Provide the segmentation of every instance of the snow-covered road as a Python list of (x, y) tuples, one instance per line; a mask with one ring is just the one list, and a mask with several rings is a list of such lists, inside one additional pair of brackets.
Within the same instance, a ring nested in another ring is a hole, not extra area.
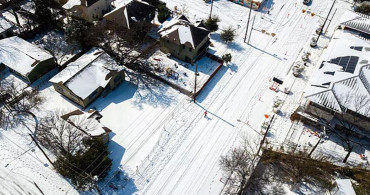
[[(323, 2), (314, 1), (308, 8), (295, 0), (281, 1), (269, 1), (268, 4), (273, 5), (269, 16), (253, 11), (252, 17), (256, 16), (254, 27), (249, 45), (243, 43), (249, 9), (225, 0), (214, 1), (213, 13), (221, 18), (220, 27), (224, 28), (230, 25), (236, 28), (238, 35), (234, 42), (227, 45), (220, 41), (218, 32), (211, 35), (216, 55), (220, 55), (230, 52), (233, 57), (231, 64), (222, 68), (198, 97), (195, 104), (184, 97), (180, 99), (178, 105), (167, 113), (166, 117), (158, 117), (161, 123), (155, 123), (156, 128), (161, 130), (158, 140), (147, 156), (141, 156), (140, 160), (132, 158), (123, 158), (121, 163), (132, 179), (140, 194), (217, 194), (222, 191), (223, 183), (219, 181), (223, 174), (218, 164), (219, 157), (238, 144), (238, 135), (247, 134), (252, 138), (259, 138), (260, 125), (263, 120), (263, 115), (269, 111), (275, 92), (269, 90), (270, 83), (269, 79), (276, 75), (284, 79), (287, 78), (287, 74), (302, 48), (307, 44), (313, 34), (315, 29), (322, 20), (319, 16), (325, 16), (331, 5), (331, 0)], [(210, 7), (201, 0), (165, 0), (169, 8), (187, 6), (187, 15), (191, 20), (207, 17)], [(302, 13), (303, 8), (315, 13), (314, 17), (306, 13)], [(260, 31), (275, 33), (275, 38)], [(208, 118), (203, 116), (206, 109), (208, 113)], [(129, 192), (123, 190), (118, 193), (124, 194)], [(105, 180), (104, 188), (110, 182)], [(131, 148), (125, 148), (128, 152)], [(237, 29), (239, 24), (241, 28)]]

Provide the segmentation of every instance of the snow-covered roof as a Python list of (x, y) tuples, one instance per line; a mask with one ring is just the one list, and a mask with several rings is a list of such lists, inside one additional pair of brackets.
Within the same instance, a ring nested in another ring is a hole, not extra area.
[(336, 179), (336, 184), (337, 182), (338, 191), (334, 194), (339, 195), (356, 195), (355, 191), (354, 190), (351, 182), (350, 179)]
[(359, 108), (356, 102), (359, 98), (370, 99), (370, 43), (362, 39), (347, 31), (336, 31), (331, 42), (325, 51), (322, 58), (322, 62), (320, 66), (313, 75), (310, 80), (310, 84), (305, 91), (305, 97), (311, 101), (336, 111), (341, 111), (343, 107), (350, 109), (359, 113), (365, 116), (370, 116), (370, 113), (366, 113), (366, 106)]
[(47, 60), (53, 57), (48, 53), (42, 49), (18, 37), (14, 36), (4, 39), (0, 40), (0, 63), (2, 63), (23, 75), (26, 75), (34, 69), (38, 63)]
[(163, 26), (159, 31), (159, 32), (161, 36), (162, 37), (178, 44), (184, 44), (192, 48), (196, 48), (203, 40), (203, 39), (209, 35), (209, 31), (201, 27), (197, 27), (191, 24), (188, 19), (184, 16), (180, 16), (171, 20), (165, 24)]
[(156, 8), (148, 3), (144, 1), (138, 0), (119, 0), (113, 2), (115, 8), (111, 11), (103, 16), (105, 17), (109, 17), (112, 15), (118, 15), (122, 17), (122, 20), (126, 20), (126, 24), (128, 24), (128, 28), (130, 28), (129, 25), (131, 20), (131, 22), (135, 22), (140, 21), (146, 18), (152, 13), (154, 13)]
[(348, 10), (346, 10), (342, 16), (340, 20), (340, 24), (352, 29), (368, 34), (370, 34), (370, 16), (363, 14), (355, 12)]
[(110, 70), (121, 70), (123, 66), (119, 66), (112, 57), (111, 57), (100, 48), (93, 48), (75, 61), (70, 64), (63, 70), (58, 74), (48, 81), (55, 83), (62, 83), (78, 96), (84, 99), (90, 95), (93, 92), (100, 86), (104, 88), (109, 82), (109, 79), (106, 78)]
[(0, 33), (2, 33), (13, 27), (14, 26), (7, 21), (6, 20), (4, 17), (0, 17)]
[(106, 127), (102, 124), (93, 116), (95, 114), (93, 113), (83, 112), (79, 110), (76, 110), (63, 116), (61, 116), (61, 117), (69, 122), (71, 122), (74, 124), (78, 124), (82, 121), (85, 121), (88, 126), (86, 127), (78, 127), (80, 128), (85, 132), (91, 136), (98, 136), (106, 133), (110, 131), (110, 129)]
[(75, 6), (81, 5), (81, 0), (68, 0), (66, 4), (63, 5), (63, 8), (66, 9), (70, 9), (74, 7)]

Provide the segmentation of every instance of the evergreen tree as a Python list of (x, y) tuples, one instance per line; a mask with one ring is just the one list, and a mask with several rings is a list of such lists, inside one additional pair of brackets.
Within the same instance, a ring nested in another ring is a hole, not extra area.
[(230, 62), (232, 58), (232, 55), (229, 53), (227, 53), (223, 55), (222, 58), (222, 59), (226, 64)]
[(34, 0), (35, 6), (35, 18), (39, 24), (43, 25), (44, 24), (51, 25), (55, 25), (56, 23), (56, 14), (52, 11), (51, 7), (54, 6), (54, 2), (49, 0)]
[(92, 176), (97, 176), (101, 178), (105, 177), (110, 169), (112, 162), (109, 158), (108, 145), (104, 144), (102, 140), (98, 138), (88, 138), (83, 141), (81, 148), (74, 155), (70, 154), (59, 156), (55, 162), (54, 165), (57, 171), (62, 175), (70, 179), (72, 184), (79, 190), (83, 190), (90, 189), (93, 185)]
[(162, 23), (167, 20), (167, 19), (170, 15), (170, 10), (166, 7), (166, 3), (161, 2), (161, 3), (157, 5), (158, 13), (158, 20), (161, 24)]
[(205, 22), (204, 20), (204, 24), (209, 31), (213, 32), (218, 30), (218, 22), (220, 21), (218, 17), (219, 16), (211, 16), (213, 17), (209, 17)]
[(235, 36), (235, 28), (234, 30), (231, 26), (226, 29), (222, 30), (222, 32), (220, 36), (221, 36), (221, 39), (227, 43), (233, 41)]

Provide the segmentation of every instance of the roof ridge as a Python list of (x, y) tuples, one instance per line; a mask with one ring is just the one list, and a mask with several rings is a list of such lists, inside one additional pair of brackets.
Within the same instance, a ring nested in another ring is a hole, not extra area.
[(103, 49), (100, 54), (93, 60), (86, 65), (75, 74), (65, 81), (63, 84), (67, 84), (68, 83), (74, 78), (78, 75), (85, 69), (98, 59), (99, 57), (105, 53)]

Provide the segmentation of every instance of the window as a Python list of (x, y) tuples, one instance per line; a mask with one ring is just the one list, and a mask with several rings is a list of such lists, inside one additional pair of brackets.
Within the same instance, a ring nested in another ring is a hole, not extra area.
[(183, 46), (183, 49), (185, 49), (185, 45), (181, 45)]
[(192, 52), (192, 48), (190, 47), (189, 46), (189, 51)]

